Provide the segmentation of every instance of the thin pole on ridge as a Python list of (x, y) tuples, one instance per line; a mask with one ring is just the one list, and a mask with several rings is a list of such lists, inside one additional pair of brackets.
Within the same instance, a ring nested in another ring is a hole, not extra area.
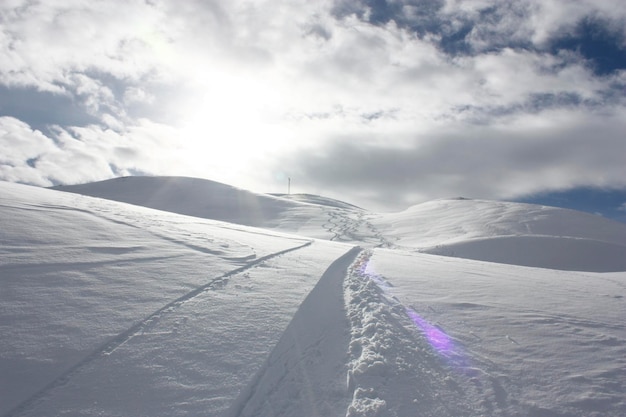
[(290, 195), (290, 189), (291, 179), (292, 178), (288, 177), (288, 195)]

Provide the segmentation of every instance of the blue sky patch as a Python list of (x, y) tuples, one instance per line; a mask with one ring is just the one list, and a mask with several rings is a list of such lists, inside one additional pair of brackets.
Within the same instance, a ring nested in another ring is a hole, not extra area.
[(584, 187), (579, 187), (568, 190), (553, 192), (547, 192), (515, 200), (519, 202), (552, 206), (572, 209), (601, 215), (605, 217), (623, 222), (626, 222), (626, 189), (618, 190), (610, 190), (598, 188)]

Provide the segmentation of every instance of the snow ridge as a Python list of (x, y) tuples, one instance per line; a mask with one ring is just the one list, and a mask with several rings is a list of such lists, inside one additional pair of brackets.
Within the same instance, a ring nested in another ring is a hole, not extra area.
[[(351, 328), (351, 339), (349, 345), (349, 368), (347, 372), (347, 386), (352, 398), (345, 417), (373, 417), (436, 416), (449, 415), (478, 416), (485, 415), (485, 405), (475, 404), (476, 388), (466, 376), (469, 367), (462, 359), (461, 354), (451, 347), (452, 341), (448, 340), (447, 349), (435, 348), (430, 339), (436, 328), (438, 338), (446, 338), (445, 333), (422, 320), (413, 309), (403, 306), (396, 298), (385, 293), (390, 284), (381, 276), (370, 272), (368, 268), (372, 251), (363, 251), (350, 267), (344, 286), (345, 303)], [(418, 323), (422, 324), (422, 328), (417, 328)]]

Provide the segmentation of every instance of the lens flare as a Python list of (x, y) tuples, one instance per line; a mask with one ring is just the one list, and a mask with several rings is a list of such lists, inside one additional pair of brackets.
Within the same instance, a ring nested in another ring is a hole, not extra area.
[[(465, 365), (465, 359), (451, 337), (440, 328), (432, 324), (420, 315), (412, 308), (408, 307), (404, 307), (405, 312), (419, 331), (421, 331), (431, 347), (441, 356), (445, 357), (448, 361), (461, 367)], [(364, 257), (358, 260), (355, 266), (361, 276), (372, 281), (381, 289), (382, 293), (390, 302), (399, 303), (399, 301), (388, 292), (393, 286), (381, 275), (376, 273), (371, 261), (372, 253), (367, 253)]]
[(452, 356), (456, 354), (453, 341), (445, 332), (427, 321), (411, 308), (406, 308), (406, 313), (416, 326), (421, 329), (430, 344), (437, 352), (446, 356)]

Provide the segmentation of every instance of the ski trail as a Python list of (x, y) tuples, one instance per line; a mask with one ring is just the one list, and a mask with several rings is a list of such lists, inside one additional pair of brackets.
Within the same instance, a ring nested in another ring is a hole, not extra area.
[(328, 219), (322, 226), (328, 233), (332, 234), (329, 240), (349, 243), (353, 242), (360, 245), (365, 244), (374, 247), (384, 247), (389, 248), (395, 246), (392, 242), (384, 236), (382, 232), (369, 220), (365, 213), (361, 212), (354, 212), (338, 209), (333, 209), (326, 212)]
[(122, 332), (105, 342), (65, 371), (37, 392), (6, 413), (2, 417), (11, 417), (16, 416), (36, 402), (51, 390), (66, 383), (76, 372), (89, 363), (103, 355), (110, 355), (117, 349), (155, 322), (164, 314), (172, 311), (206, 291), (221, 287), (227, 284), (230, 277), (243, 272), (256, 266), (263, 262), (312, 245), (314, 241), (310, 240), (303, 244), (276, 252), (256, 259), (240, 267), (227, 272), (203, 285), (189, 292), (165, 305)]
[(308, 241), (301, 245), (270, 254), (259, 258), (244, 265), (215, 278), (206, 284), (195, 289), (164, 306), (147, 317), (143, 320), (116, 337), (99, 351), (103, 354), (108, 355), (114, 352), (118, 348), (155, 321), (159, 319), (162, 314), (171, 311), (206, 291), (222, 287), (227, 284), (230, 277), (245, 271), (263, 262), (274, 258), (303, 248), (311, 245), (314, 241)]
[(246, 388), (242, 392), (225, 415), (229, 417), (284, 416), (335, 416), (343, 414), (349, 402), (345, 382), (347, 352), (346, 348), (349, 341), (349, 324), (346, 319), (342, 289), (347, 269), (361, 251), (359, 247), (354, 247), (330, 265), (313, 289), (302, 303), (261, 369)]
[(355, 247), (331, 264), (302, 304), (259, 372), (233, 403), (225, 417), (253, 417), (257, 416), (308, 417), (327, 415), (354, 417), (462, 416), (476, 417), (490, 414), (479, 388), (464, 374), (458, 368), (468, 369), (461, 352), (442, 330), (422, 319), (414, 309), (405, 306), (384, 291), (392, 285), (383, 277), (367, 271), (372, 252)]

